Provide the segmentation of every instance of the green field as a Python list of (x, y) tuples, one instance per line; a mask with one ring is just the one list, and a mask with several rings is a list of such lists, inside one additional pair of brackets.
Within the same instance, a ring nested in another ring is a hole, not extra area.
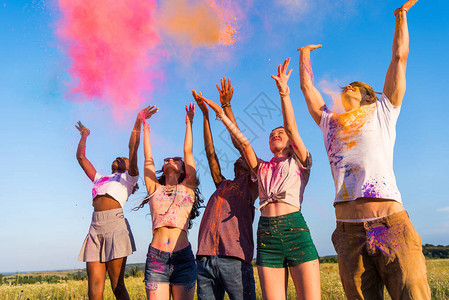
[[(87, 280), (81, 281), (69, 281), (62, 283), (42, 283), (19, 285), (0, 285), (0, 299), (83, 299), (87, 299)], [(432, 294), (432, 299), (449, 299), (449, 259), (435, 259), (433, 260), (427, 260), (428, 278)], [(338, 274), (338, 268), (337, 264), (331, 263), (320, 263), (322, 294), (322, 299), (345, 299), (343, 291)], [(130, 277), (126, 279), (126, 285), (131, 299), (145, 299), (145, 292), (143, 282), (142, 284), (143, 277)], [(290, 278), (288, 294), (288, 299), (295, 299), (295, 291), (292, 282)], [(115, 299), (108, 283), (105, 292), (105, 299)], [(257, 275), (256, 282), (257, 299), (262, 299)], [(69, 271), (65, 271), (65, 273), (51, 272), (52, 275), (66, 274)], [(51, 273), (40, 273), (43, 275), (47, 275)], [(258, 271), (255, 267), (255, 275)], [(387, 296), (386, 299), (391, 299)]]

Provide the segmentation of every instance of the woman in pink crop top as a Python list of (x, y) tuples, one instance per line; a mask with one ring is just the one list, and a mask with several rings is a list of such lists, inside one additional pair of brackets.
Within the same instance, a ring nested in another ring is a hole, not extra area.
[(106, 271), (108, 272), (113, 292), (117, 299), (130, 299), (124, 283), (124, 275), (127, 256), (135, 251), (134, 240), (128, 222), (124, 217), (122, 207), (130, 194), (137, 190), (138, 171), (137, 162), (137, 151), (140, 141), (140, 129), (142, 120), (149, 117), (156, 111), (154, 107), (148, 107), (138, 113), (129, 142), (129, 160), (125, 157), (117, 157), (112, 164), (112, 174), (105, 176), (100, 175), (85, 155), (85, 145), (90, 131), (80, 122), (75, 126), (80, 132), (81, 136), (76, 155), (80, 165), (90, 180), (94, 183), (92, 203), (94, 210), (89, 231), (79, 255), (79, 260), (85, 261), (88, 278), (88, 293), (89, 299), (103, 299)]
[(239, 142), (248, 164), (258, 179), (261, 216), (259, 222), (257, 234), (257, 264), (262, 292), (264, 299), (287, 299), (288, 269), (294, 281), (298, 299), (320, 299), (320, 276), (318, 254), (311, 238), (309, 230), (300, 211), (303, 193), (309, 177), (311, 164), (311, 157), (299, 134), (289, 94), (289, 88), (287, 84), (291, 71), (287, 72), (290, 59), (286, 59), (283, 65), (279, 65), (277, 76), (271, 76), (276, 82), (280, 95), (284, 126), (276, 128), (271, 132), (269, 139), (270, 150), (275, 156), (268, 162), (258, 159), (248, 140), (232, 122), (226, 116), (220, 106), (209, 100), (202, 98), (217, 114), (217, 119), (222, 121), (230, 133)]
[(193, 299), (196, 280), (196, 267), (193, 253), (187, 235), (187, 231), (191, 226), (191, 220), (199, 215), (198, 209), (203, 201), (200, 197), (195, 164), (192, 152), (192, 126), (194, 115), (194, 104), (191, 103), (189, 107), (186, 106), (186, 128), (184, 146), (184, 162), (181, 157), (166, 158), (161, 171), (163, 175), (157, 178), (152, 153), (148, 125), (144, 124), (144, 151), (145, 157), (144, 174), (145, 182), (149, 197), (144, 200), (137, 209), (141, 208), (149, 202), (153, 226), (153, 238), (149, 246), (145, 270), (145, 286), (148, 299), (170, 299), (171, 295), (175, 299)]

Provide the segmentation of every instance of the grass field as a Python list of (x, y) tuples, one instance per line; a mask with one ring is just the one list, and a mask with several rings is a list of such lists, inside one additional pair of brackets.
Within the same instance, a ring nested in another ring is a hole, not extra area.
[[(5, 285), (0, 285), (0, 299), (83, 299), (87, 299), (87, 281), (69, 281), (66, 283), (49, 284), (45, 283), (39, 284), (11, 286)], [(436, 260), (427, 260), (428, 278), (432, 294), (432, 299), (449, 299), (449, 259), (438, 259)], [(322, 299), (333, 299), (331, 300), (345, 299), (344, 293), (338, 275), (338, 268), (337, 264), (327, 263), (320, 264), (321, 276)], [(131, 277), (126, 279), (126, 285), (131, 299), (145, 299), (145, 292), (141, 277)], [(293, 283), (290, 278), (288, 293), (288, 299), (295, 299), (296, 295)], [(105, 299), (115, 299), (108, 283), (104, 296)], [(257, 299), (262, 299), (257, 275), (256, 277), (256, 285)], [(258, 271), (255, 267), (255, 275)], [(387, 295), (386, 299), (390, 299)]]

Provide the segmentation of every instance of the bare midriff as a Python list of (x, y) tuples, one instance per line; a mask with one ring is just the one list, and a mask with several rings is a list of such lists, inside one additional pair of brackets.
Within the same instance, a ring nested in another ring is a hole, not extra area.
[(94, 198), (93, 202), (94, 212), (103, 211), (114, 209), (121, 208), (121, 207), (120, 203), (110, 196), (106, 194), (107, 195), (98, 195)]
[(362, 198), (358, 198), (352, 201), (338, 202), (335, 204), (335, 208), (336, 218), (340, 220), (354, 220), (376, 218), (385, 217), (404, 210), (403, 205), (395, 200), (387, 199)]
[(274, 217), (292, 213), (299, 211), (299, 209), (298, 208), (286, 203), (282, 202), (271, 202), (264, 207), (261, 212), (261, 216), (266, 217)]
[(153, 230), (153, 238), (151, 244), (152, 247), (166, 252), (175, 252), (183, 249), (187, 247), (189, 243), (187, 236), (187, 232), (179, 228), (173, 227), (163, 227)]

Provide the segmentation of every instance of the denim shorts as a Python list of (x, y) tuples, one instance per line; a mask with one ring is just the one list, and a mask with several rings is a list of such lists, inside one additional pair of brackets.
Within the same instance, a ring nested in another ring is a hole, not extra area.
[(306, 223), (300, 211), (275, 217), (260, 217), (257, 234), (257, 265), (260, 266), (275, 268), (282, 268), (294, 266), (306, 262), (318, 259), (319, 257)]
[(152, 290), (156, 290), (159, 283), (167, 283), (171, 285), (183, 285), (186, 291), (195, 287), (197, 276), (197, 270), (193, 253), (190, 245), (180, 251), (172, 252), (166, 252), (155, 248), (150, 245), (147, 255), (145, 270), (144, 282), (147, 289)]

